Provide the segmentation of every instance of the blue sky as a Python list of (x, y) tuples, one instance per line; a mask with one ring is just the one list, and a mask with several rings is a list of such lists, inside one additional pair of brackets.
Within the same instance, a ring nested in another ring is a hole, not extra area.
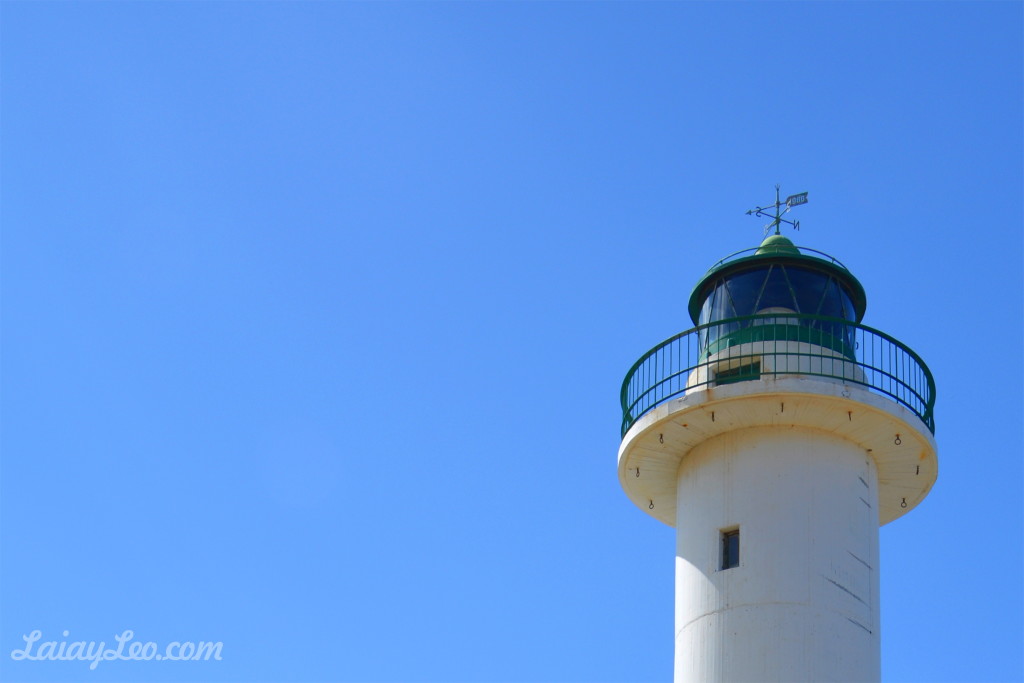
[[(674, 533), (632, 506), (617, 485), (618, 387), (633, 361), (654, 344), (690, 326), (685, 304), (692, 286), (714, 260), (760, 241), (762, 223), (742, 213), (782, 192), (810, 191), (796, 242), (833, 254), (850, 267), (869, 293), (866, 322), (915, 348), (936, 375), (940, 480), (919, 509), (882, 529), (883, 672), (885, 681), (1010, 681), (1022, 678), (1022, 191), (1024, 22), (1021, 3), (92, 3), (0, 2), (0, 187), (2, 191), (2, 463), (0, 481), (0, 679), (16, 681), (669, 681), (672, 668)], [(35, 628), (51, 639), (109, 641), (128, 628), (142, 641), (223, 641), (220, 662), (15, 662), (8, 655)]]

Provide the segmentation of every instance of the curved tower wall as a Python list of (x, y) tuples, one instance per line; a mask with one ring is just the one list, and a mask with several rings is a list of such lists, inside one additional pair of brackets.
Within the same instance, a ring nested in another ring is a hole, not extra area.
[[(680, 682), (733, 681), (877, 681), (880, 677), (878, 570), (878, 473), (873, 460), (855, 443), (817, 430), (753, 427), (722, 434), (695, 447), (681, 462), (677, 483), (676, 636), (675, 681)], [(739, 532), (739, 566), (723, 568), (723, 533)]]

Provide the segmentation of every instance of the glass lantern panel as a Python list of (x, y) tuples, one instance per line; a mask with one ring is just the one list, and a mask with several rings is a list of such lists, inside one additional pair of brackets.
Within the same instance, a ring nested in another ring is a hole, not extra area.
[(856, 313), (852, 301), (845, 290), (841, 290), (841, 296), (844, 314), (843, 317), (848, 320), (852, 321), (856, 321)]
[(758, 298), (763, 290), (769, 269), (763, 268), (741, 273), (729, 279), (728, 287), (734, 304), (734, 308), (736, 316), (746, 316), (754, 314)]
[(823, 298), (819, 312), (820, 315), (832, 317), (844, 317), (842, 295), (834, 280), (830, 278), (826, 287), (825, 295)]
[(769, 309), (784, 309), (795, 312), (797, 305), (783, 270), (780, 266), (771, 266), (765, 286), (757, 303), (755, 313)]
[(788, 277), (795, 293), (798, 312), (805, 314), (815, 314), (821, 301), (823, 292), (828, 280), (827, 276), (822, 273), (790, 266), (787, 270)]
[(732, 298), (728, 290), (727, 281), (721, 280), (716, 288), (715, 295), (715, 300), (712, 309), (712, 320), (722, 320), (728, 318), (736, 317), (737, 313), (733, 304)]

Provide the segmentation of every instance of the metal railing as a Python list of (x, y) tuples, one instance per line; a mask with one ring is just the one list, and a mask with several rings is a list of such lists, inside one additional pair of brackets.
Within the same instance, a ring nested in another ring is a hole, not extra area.
[(795, 251), (801, 256), (812, 256), (828, 262), (849, 272), (848, 268), (836, 258), (824, 252), (809, 248), (793, 245), (765, 246), (753, 247), (738, 251), (723, 258), (712, 265), (705, 274), (712, 272), (729, 263), (756, 255), (790, 255)]
[(875, 393), (888, 397), (912, 411), (934, 433), (935, 383), (924, 361), (912, 350), (893, 338), (875, 329), (839, 318), (788, 313), (733, 318), (702, 325), (676, 335), (650, 350), (633, 365), (623, 381), (620, 398), (623, 411), (622, 436), (645, 413), (668, 400), (705, 387), (780, 375), (821, 377), (864, 386)]

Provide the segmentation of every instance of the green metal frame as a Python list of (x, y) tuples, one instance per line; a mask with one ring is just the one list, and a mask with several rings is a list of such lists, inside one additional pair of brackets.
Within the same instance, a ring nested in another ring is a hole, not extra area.
[[(819, 376), (861, 385), (908, 408), (934, 433), (935, 382), (930, 371), (922, 359), (910, 348), (881, 331), (840, 318), (802, 314), (782, 314), (738, 317), (698, 326), (671, 337), (647, 352), (630, 369), (621, 386), (620, 401), (623, 412), (622, 435), (644, 414), (668, 400), (714, 383), (713, 366), (722, 361), (712, 356), (732, 347), (741, 350), (745, 344), (756, 349), (749, 353), (730, 353), (727, 359), (732, 366), (756, 362), (767, 356), (775, 358), (775, 368), (769, 372), (762, 364), (759, 376), (730, 381), (753, 381), (777, 375)], [(820, 371), (801, 369), (800, 358), (817, 358)], [(689, 386), (691, 372), (705, 368), (706, 378)], [(796, 350), (777, 345), (781, 341), (803, 342)], [(850, 376), (850, 366), (858, 368), (862, 379)]]

